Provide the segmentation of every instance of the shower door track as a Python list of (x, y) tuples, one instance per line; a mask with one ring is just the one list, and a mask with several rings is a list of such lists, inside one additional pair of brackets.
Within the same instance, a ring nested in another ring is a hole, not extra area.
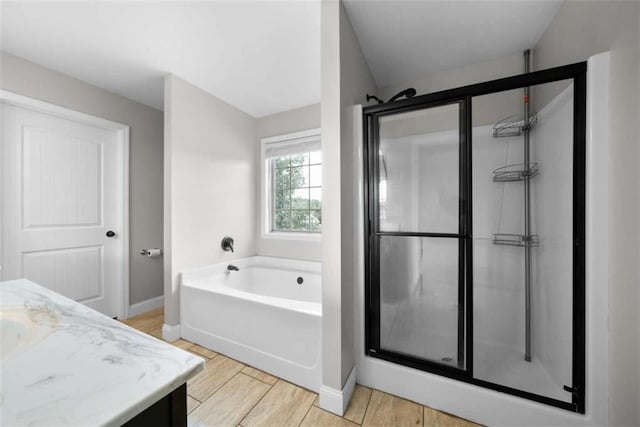
[[(585, 208), (586, 78), (587, 62), (573, 64), (514, 76), (419, 96), (396, 102), (370, 106), (363, 109), (364, 160), (365, 270), (365, 355), (421, 370), (579, 413), (585, 413)], [(572, 80), (574, 85), (573, 108), (573, 270), (572, 297), (573, 312), (572, 325), (572, 384), (564, 389), (572, 392), (572, 401), (568, 402), (479, 379), (473, 377), (473, 286), (472, 255), (471, 156), (472, 132), (471, 101), (473, 97), (554, 82), (561, 80)], [(381, 232), (377, 226), (377, 171), (376, 167), (378, 136), (378, 120), (380, 116), (417, 110), (452, 103), (461, 103), (460, 132), (466, 136), (461, 140), (460, 153), (460, 197), (463, 202), (459, 213), (460, 229), (458, 233)], [(433, 362), (380, 348), (379, 311), (379, 289), (373, 289), (374, 284), (379, 287), (379, 254), (374, 240), (380, 236), (435, 237), (459, 238), (459, 252), (460, 303), (464, 308), (459, 318), (459, 349), (466, 350), (463, 357), (467, 365), (462, 369)]]

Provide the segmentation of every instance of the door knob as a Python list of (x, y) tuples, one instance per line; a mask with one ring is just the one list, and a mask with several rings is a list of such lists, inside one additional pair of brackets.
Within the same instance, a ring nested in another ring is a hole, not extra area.
[(114, 237), (115, 235), (116, 237), (116, 233), (114, 231), (110, 230), (106, 232), (106, 236), (110, 238)]

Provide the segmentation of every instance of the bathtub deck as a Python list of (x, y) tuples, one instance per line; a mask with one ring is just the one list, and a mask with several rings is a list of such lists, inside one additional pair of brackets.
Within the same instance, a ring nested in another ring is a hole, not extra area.
[[(317, 394), (193, 343), (180, 339), (172, 344), (207, 358), (206, 369), (187, 383), (189, 426), (239, 425), (246, 427), (270, 425), (285, 426), (346, 426), (367, 425), (458, 426), (472, 426), (476, 424), (380, 391), (357, 385), (344, 417), (339, 417), (319, 408)], [(163, 309), (159, 308), (124, 321), (128, 325), (160, 338), (163, 321)]]

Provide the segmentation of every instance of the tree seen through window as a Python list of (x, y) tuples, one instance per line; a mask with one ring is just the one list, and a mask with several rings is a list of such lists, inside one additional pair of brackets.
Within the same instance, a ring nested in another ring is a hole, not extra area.
[(272, 231), (309, 232), (321, 232), (321, 151), (312, 151), (312, 152), (279, 157), (272, 159), (273, 182), (272, 226)]

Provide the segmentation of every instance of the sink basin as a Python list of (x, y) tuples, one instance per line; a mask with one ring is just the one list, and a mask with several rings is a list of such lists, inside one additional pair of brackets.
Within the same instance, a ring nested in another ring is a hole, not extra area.
[(43, 340), (55, 331), (58, 321), (57, 317), (48, 310), (40, 308), (10, 307), (2, 307), (0, 310), (0, 360), (4, 360), (27, 349), (32, 347)]

